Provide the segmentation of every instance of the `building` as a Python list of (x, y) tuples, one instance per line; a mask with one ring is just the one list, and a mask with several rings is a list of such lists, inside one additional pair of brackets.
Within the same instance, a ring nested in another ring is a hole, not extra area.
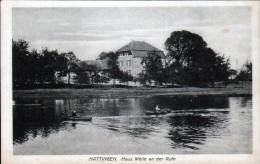
[[(99, 75), (102, 76), (108, 77), (108, 75), (106, 71), (110, 69), (106, 60), (87, 60), (83, 61), (80, 61), (78, 64), (79, 67), (81, 67), (85, 65), (91, 66), (95, 66), (97, 70)], [(59, 72), (56, 72), (55, 75), (57, 83), (68, 83), (68, 74), (67, 74), (64, 76), (59, 76)], [(73, 84), (77, 84), (77, 83), (75, 79), (75, 77), (78, 75), (74, 72), (71, 72), (70, 75), (71, 79), (70, 77), (70, 83)], [(91, 76), (90, 73), (89, 76)], [(90, 84), (90, 81), (89, 82)]]
[[(165, 65), (165, 60), (166, 58), (163, 51), (146, 42), (142, 41), (131, 41), (131, 42), (122, 47), (115, 52), (119, 55), (118, 58), (118, 65), (120, 70), (128, 73), (135, 78), (141, 73), (145, 71), (145, 67), (141, 64), (143, 57), (145, 57), (148, 55), (159, 55), (162, 59), (162, 64)], [(101, 76), (109, 77), (107, 72), (111, 69), (108, 63), (109, 58), (102, 58), (102, 60), (98, 58), (98, 59), (94, 60), (90, 60), (82, 61), (82, 63), (84, 63), (90, 66), (90, 65), (95, 66), (101, 72), (99, 72)], [(116, 84), (120, 84), (119, 80), (117, 80), (112, 79), (107, 83), (112, 85), (115, 81)], [(76, 75), (75, 73), (71, 73), (71, 83), (73, 84), (75, 83), (74, 78)], [(134, 85), (132, 86), (140, 85), (139, 82), (130, 82), (126, 84), (129, 85)], [(62, 82), (66, 83), (68, 78), (67, 76), (61, 79)]]
[(134, 77), (138, 77), (138, 74), (143, 73), (141, 72), (145, 71), (143, 65), (141, 64), (142, 60), (142, 58), (150, 54), (155, 54), (160, 55), (163, 61), (162, 62), (164, 65), (165, 61), (165, 56), (163, 51), (157, 48), (150, 44), (143, 41), (132, 41), (118, 50), (117, 49), (118, 56), (119, 54), (118, 61), (119, 67), (121, 71), (127, 72)]

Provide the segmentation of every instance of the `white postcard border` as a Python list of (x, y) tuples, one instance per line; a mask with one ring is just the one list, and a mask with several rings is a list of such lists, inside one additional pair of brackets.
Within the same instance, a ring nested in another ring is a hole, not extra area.
[[(27, 156), (13, 155), (12, 128), (12, 76), (11, 52), (12, 48), (11, 44), (12, 36), (12, 8), (17, 7), (154, 7), (162, 6), (166, 7), (173, 6), (178, 7), (225, 6), (250, 6), (252, 9), (252, 25), (251, 23), (252, 31), (252, 48), (253, 70), (253, 154), (240, 154), (218, 155), (213, 155), (209, 154), (205, 155), (115, 155), (119, 159), (124, 156), (127, 157), (167, 157), (165, 156), (177, 157), (173, 162), (182, 163), (260, 163), (260, 128), (259, 130), (260, 122), (260, 114), (259, 110), (260, 104), (260, 98), (259, 94), (260, 88), (260, 77), (259, 73), (260, 67), (260, 53), (259, 48), (260, 43), (259, 40), (260, 36), (259, 29), (260, 29), (259, 22), (260, 15), (259, 14), (259, 9), (260, 5), (259, 1), (234, 1), (230, 2), (222, 1), (183, 1), (185, 2), (177, 1), (131, 1), (127, 2), (123, 1), (96, 1), (98, 2), (90, 1), (47, 1), (6, 1), (1, 3), (1, 18), (2, 22), (1, 27), (1, 100), (1, 135), (2, 163), (53, 163), (89, 163), (89, 157), (98, 156), (106, 157), (110, 155), (39, 155)], [(173, 163), (165, 161), (161, 162), (134, 162), (135, 163)], [(96, 161), (95, 163), (104, 163), (101, 161)], [(123, 163), (120, 160), (116, 162)], [(125, 162), (126, 163), (133, 163), (133, 162)], [(106, 161), (104, 162), (113, 163)]]

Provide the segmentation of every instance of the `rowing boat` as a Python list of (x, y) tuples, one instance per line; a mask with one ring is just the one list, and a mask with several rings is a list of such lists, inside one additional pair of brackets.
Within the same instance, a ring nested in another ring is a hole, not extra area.
[(64, 118), (65, 121), (91, 121), (92, 119), (92, 117), (86, 117), (88, 116), (83, 117), (85, 116), (81, 116), (79, 117), (72, 117)]
[(168, 110), (163, 110), (158, 112), (154, 111), (146, 111), (145, 114), (148, 115), (163, 115), (171, 112)]

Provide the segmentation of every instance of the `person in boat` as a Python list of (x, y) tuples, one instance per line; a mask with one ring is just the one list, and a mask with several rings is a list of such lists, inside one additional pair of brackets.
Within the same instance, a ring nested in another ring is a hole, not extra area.
[(156, 105), (155, 110), (156, 113), (159, 113), (161, 110), (159, 106), (160, 105)]

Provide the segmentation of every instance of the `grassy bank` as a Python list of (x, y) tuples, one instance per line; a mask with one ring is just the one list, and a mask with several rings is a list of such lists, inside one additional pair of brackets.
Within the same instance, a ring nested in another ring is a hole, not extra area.
[(251, 87), (237, 88), (232, 87), (220, 88), (197, 88), (193, 87), (179, 88), (137, 88), (108, 88), (104, 89), (104, 88), (100, 89), (96, 88), (86, 89), (74, 89), (70, 88), (66, 89), (44, 89), (22, 90), (14, 90), (13, 98), (18, 98), (71, 98), (94, 97), (108, 97), (112, 98), (133, 97), (137, 97), (157, 95), (212, 95), (235, 96), (252, 96), (252, 91)]

